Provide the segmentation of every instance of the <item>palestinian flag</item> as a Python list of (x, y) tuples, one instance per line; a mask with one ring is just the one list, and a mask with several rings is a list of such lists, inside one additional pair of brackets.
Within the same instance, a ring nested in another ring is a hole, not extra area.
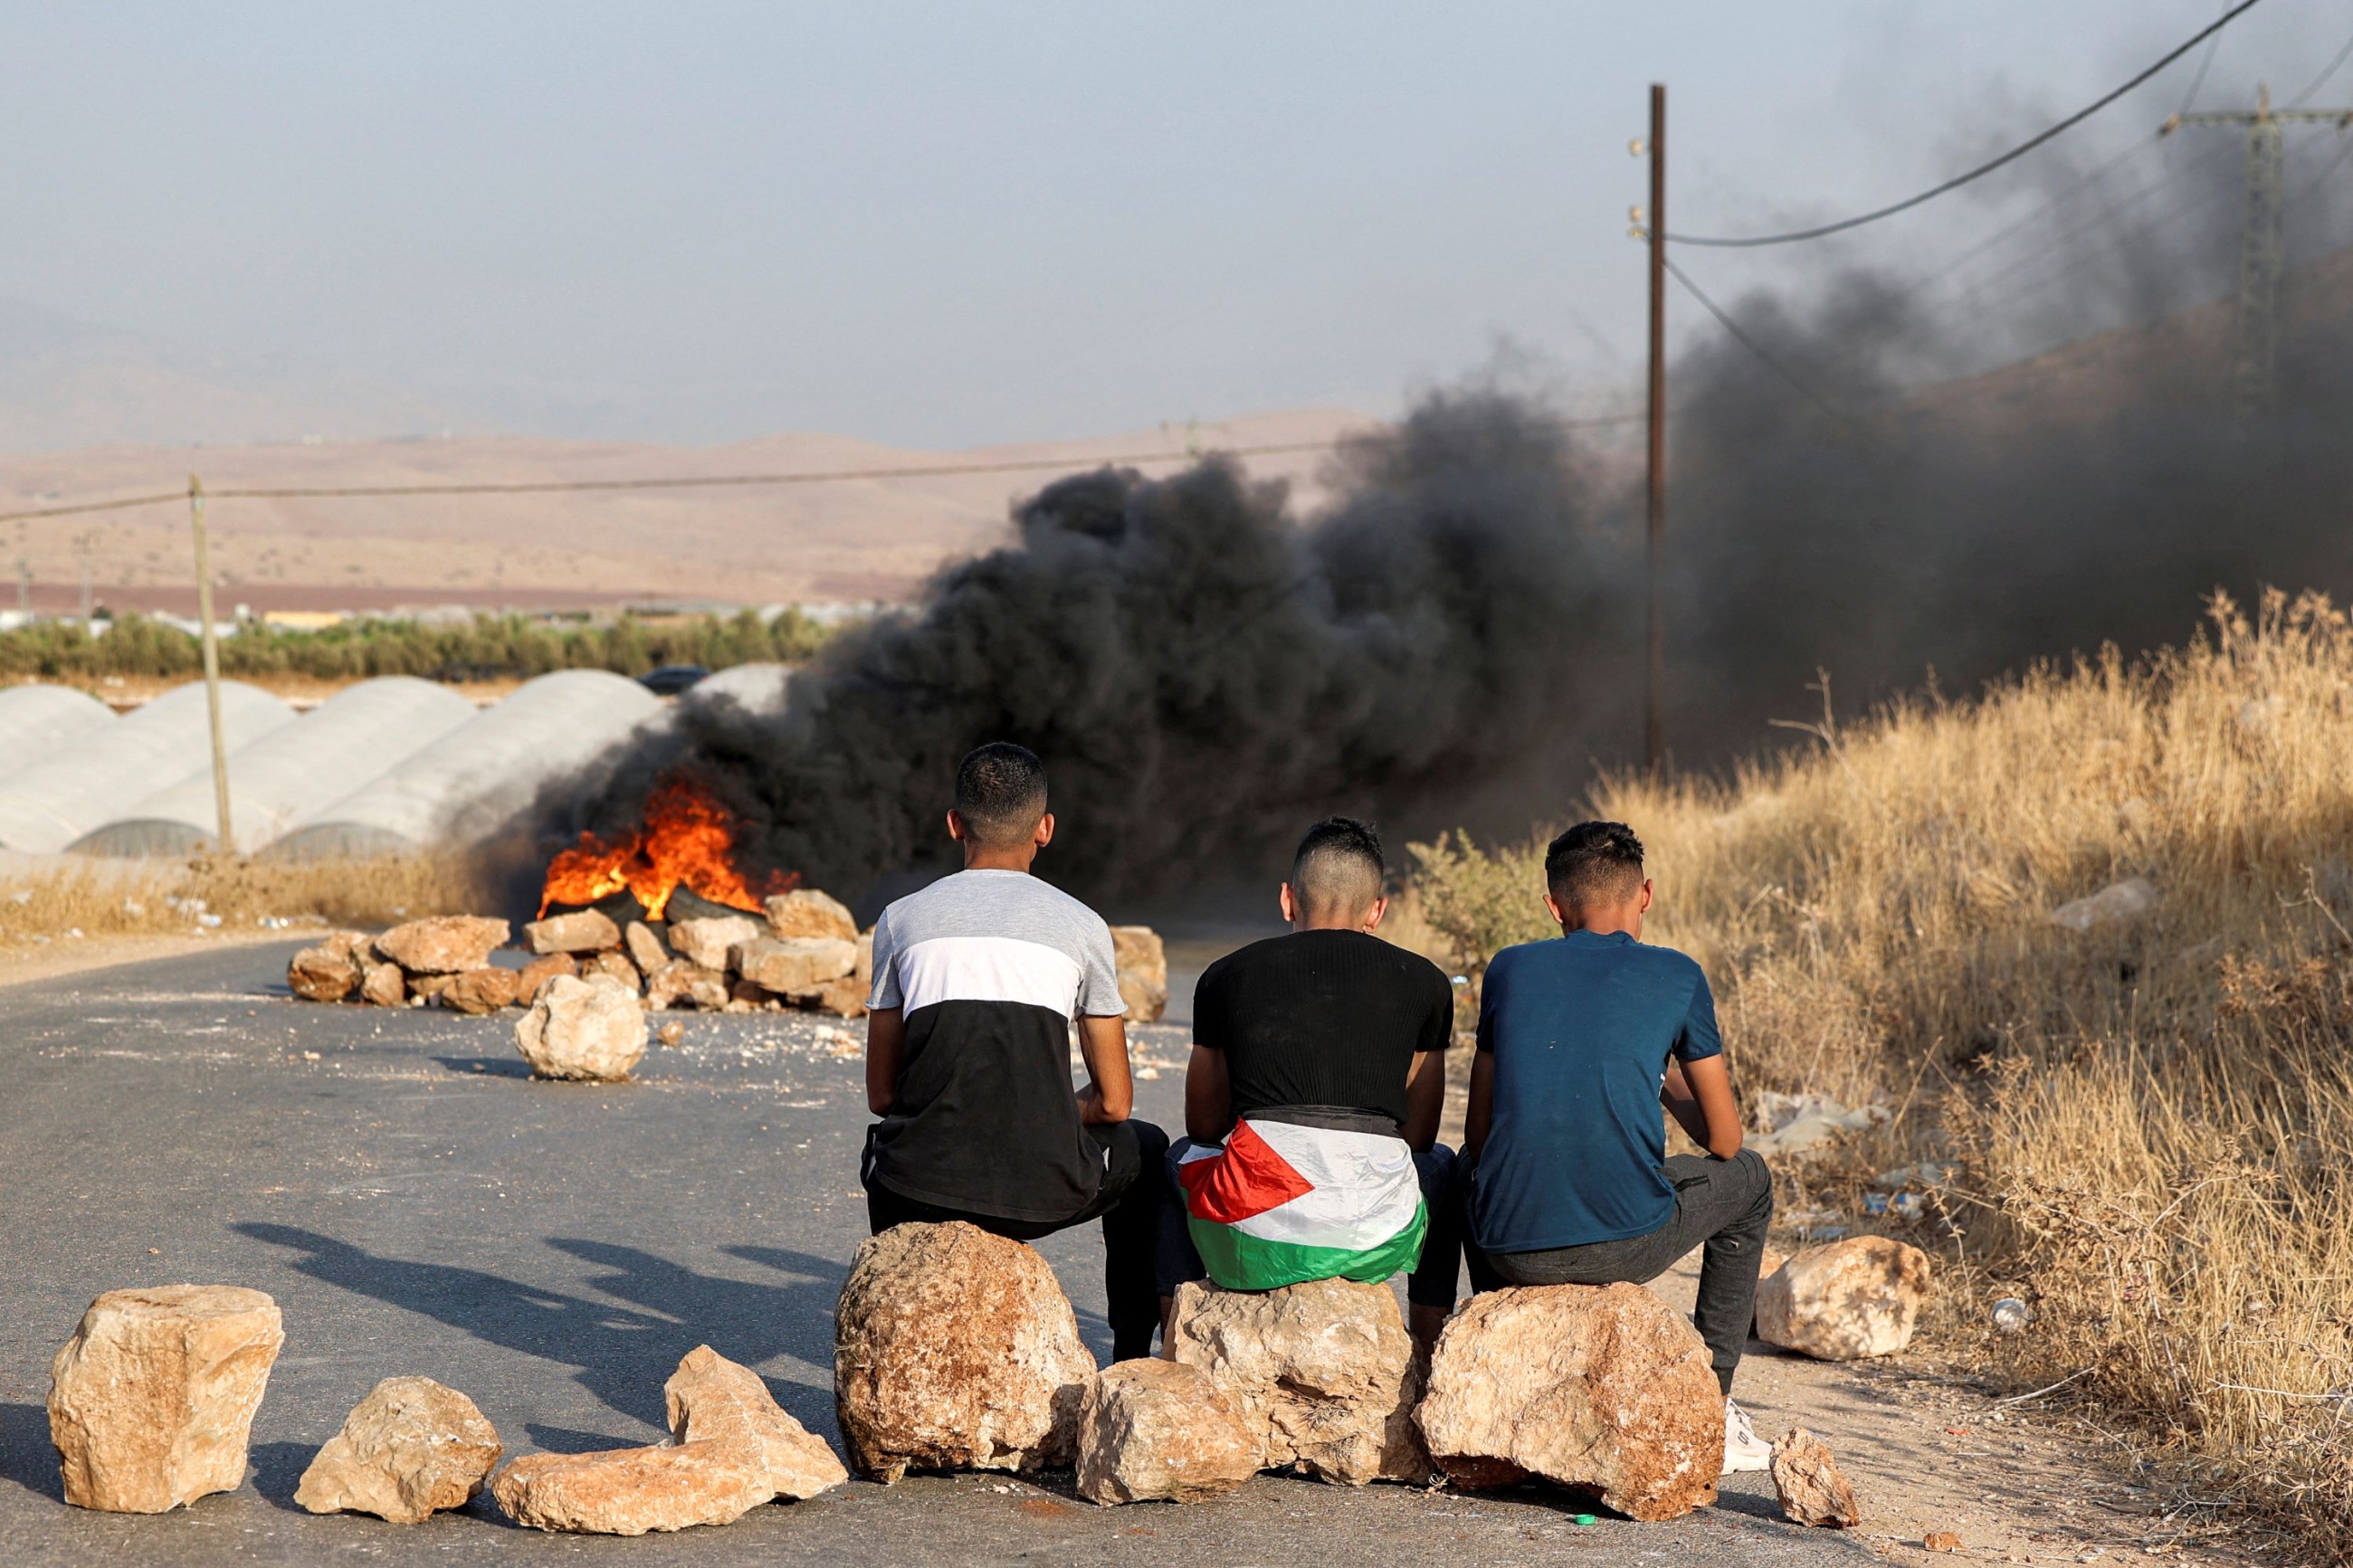
[(1228, 1289), (1262, 1290), (1326, 1278), (1378, 1282), (1418, 1263), (1428, 1220), (1410, 1150), (1402, 1138), (1243, 1119), (1221, 1148), (1199, 1145), (1187, 1152), (1176, 1173), (1186, 1192), (1189, 1234), (1212, 1281)]

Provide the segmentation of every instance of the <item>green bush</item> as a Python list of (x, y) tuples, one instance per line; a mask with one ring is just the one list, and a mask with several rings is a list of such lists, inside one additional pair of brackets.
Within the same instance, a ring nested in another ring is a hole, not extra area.
[(1451, 949), (1451, 963), (1461, 973), (1479, 977), (1494, 953), (1508, 945), (1551, 937), (1558, 931), (1542, 902), (1545, 887), (1543, 869), (1546, 836), (1537, 835), (1522, 846), (1490, 851), (1477, 847), (1466, 833), (1441, 834), (1435, 843), (1408, 845), (1417, 865), (1409, 879), (1421, 918)]

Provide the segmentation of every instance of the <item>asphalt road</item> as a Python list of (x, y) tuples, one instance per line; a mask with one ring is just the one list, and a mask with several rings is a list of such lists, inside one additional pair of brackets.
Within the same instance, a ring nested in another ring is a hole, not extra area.
[[(830, 1311), (864, 1222), (854, 1163), (865, 1122), (858, 1060), (804, 1016), (691, 1016), (680, 1048), (651, 1051), (636, 1083), (596, 1087), (531, 1082), (512, 1047), (512, 1019), (297, 1004), (281, 984), (288, 946), (230, 950), (0, 990), (0, 1563), (718, 1562), (1330, 1564), (1595, 1563), (1842, 1564), (1873, 1558), (1862, 1542), (1781, 1522), (1764, 1477), (1739, 1477), (1720, 1505), (1668, 1524), (1575, 1523), (1576, 1499), (1541, 1487), (1479, 1500), (1390, 1485), (1354, 1490), (1269, 1475), (1218, 1503), (1100, 1510), (1074, 1498), (1068, 1475), (917, 1477), (890, 1489), (858, 1482), (813, 1502), (760, 1508), (733, 1526), (631, 1539), (546, 1536), (507, 1524), (489, 1500), (414, 1527), (301, 1511), (290, 1495), (311, 1454), (380, 1377), (426, 1373), (470, 1394), (515, 1453), (630, 1446), (662, 1436), (662, 1384), (684, 1352), (703, 1342), (764, 1373), (785, 1409), (831, 1440)], [(91, 1299), (106, 1289), (180, 1281), (239, 1284), (269, 1291), (283, 1310), (288, 1340), (255, 1425), (248, 1485), (164, 1516), (112, 1516), (64, 1506), (44, 1407), (49, 1361)], [(1082, 1230), (1044, 1243), (1098, 1355), (1108, 1356), (1097, 1234)], [(1183, 1031), (1139, 1030), (1143, 1114), (1176, 1120)]]

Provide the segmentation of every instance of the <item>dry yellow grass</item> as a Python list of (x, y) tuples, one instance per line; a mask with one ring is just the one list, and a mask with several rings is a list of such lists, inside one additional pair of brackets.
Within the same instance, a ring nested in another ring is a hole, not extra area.
[(421, 916), (495, 907), (483, 868), (471, 858), (449, 853), (287, 863), (206, 856), (185, 861), (69, 859), (41, 868), (0, 875), (0, 942), (55, 941), (71, 934), (90, 937), (183, 933), (209, 927), (249, 929), (263, 921), (370, 926)]
[[(2060, 1395), (2175, 1478), (2183, 1526), (2223, 1517), (2292, 1524), (2309, 1547), (2342, 1561), (2353, 1549), (2353, 628), (2326, 599), (2271, 595), (2252, 620), (2221, 600), (2200, 638), (2139, 664), (2113, 653), (2036, 671), (1969, 701), (1905, 700), (1849, 728), (1822, 718), (1809, 742), (1727, 779), (1610, 779), (1594, 794), (1592, 813), (1635, 825), (1661, 889), (1650, 936), (1698, 956), (1712, 974), (1742, 1091), (1810, 1089), (1897, 1108), (1895, 1124), (1794, 1172), (1784, 1196), (1852, 1205), (1870, 1172), (1928, 1154), (1960, 1164), (1944, 1212), (1905, 1233), (1943, 1256), (1940, 1341), (2023, 1389), (2073, 1377)], [(1419, 908), (1467, 963), (1485, 945), (1546, 934), (1531, 848), (1486, 854), (1448, 842), (1424, 848)], [(2158, 908), (2078, 931), (2053, 922), (2054, 908), (2136, 876), (2156, 885)], [(1992, 1333), (1984, 1310), (1997, 1293), (2022, 1296), (2036, 1316), (2024, 1333)]]

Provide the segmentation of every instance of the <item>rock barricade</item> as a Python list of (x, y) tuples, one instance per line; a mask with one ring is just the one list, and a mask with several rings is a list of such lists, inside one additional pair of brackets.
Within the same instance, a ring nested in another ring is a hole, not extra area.
[(1289, 1467), (1329, 1481), (1357, 1486), (1379, 1479), (1423, 1482), (1431, 1476), (1430, 1459), (1412, 1415), (1422, 1388), (1405, 1323), (1388, 1286), (1329, 1279), (1263, 1292), (1228, 1291), (1199, 1281), (1180, 1286), (1175, 1300), (1171, 1359), (1202, 1371), (1233, 1405), (1257, 1448), (1253, 1468)]
[(1671, 1520), (1714, 1500), (1724, 1456), (1725, 1409), (1705, 1345), (1689, 1321), (1641, 1286), (1510, 1288), (1479, 1295), (1449, 1321), (1434, 1354), (1418, 1420), (1435, 1464), (1459, 1486), (1473, 1489), (1511, 1485), (1532, 1474), (1599, 1495), (1604, 1504), (1640, 1521)]
[(522, 928), (525, 944), (534, 955), (582, 954), (617, 949), (622, 945), (621, 929), (601, 910), (587, 909), (529, 922)]
[(1852, 1528), (1861, 1523), (1861, 1511), (1853, 1492), (1838, 1468), (1828, 1446), (1802, 1427), (1793, 1428), (1772, 1445), (1771, 1472), (1779, 1506), (1786, 1519), (1810, 1527)]
[(503, 1449), (495, 1429), (468, 1396), (422, 1375), (385, 1378), (353, 1409), (337, 1433), (321, 1448), (302, 1475), (295, 1494), (296, 1503), (312, 1513), (364, 1512), (402, 1524), (419, 1522), (436, 1511), (461, 1508), (480, 1492)]
[(1074, 1312), (1050, 1269), (1032, 1247), (957, 1223), (896, 1226), (860, 1245), (836, 1310), (836, 1412), (853, 1470), (871, 1479), (893, 1484), (910, 1468), (1022, 1470), (1071, 1462), (1081, 1400), (1096, 1369), (1078, 1333)]
[(731, 967), (745, 980), (772, 993), (791, 997), (816, 992), (831, 983), (854, 974), (858, 955), (856, 942), (834, 937), (797, 937), (778, 939), (755, 939), (740, 944), (730, 953)]
[(644, 921), (631, 921), (626, 929), (624, 946), (629, 957), (641, 973), (650, 974), (670, 962), (673, 956), (661, 936)]
[(602, 1081), (622, 1080), (643, 1057), (649, 1037), (645, 1015), (632, 991), (609, 979), (559, 976), (549, 982), (541, 996), (516, 1025), (517, 1047), (538, 1078)]
[(817, 889), (798, 889), (765, 899), (765, 909), (772, 934), (778, 939), (823, 938), (855, 941), (859, 932), (850, 910), (839, 901)]
[(536, 1000), (546, 983), (559, 975), (575, 975), (580, 968), (573, 955), (558, 953), (538, 957), (518, 972), (515, 985), (517, 1001), (526, 1007)]
[(312, 1001), (331, 1003), (342, 1001), (357, 992), (364, 976), (364, 959), (371, 954), (371, 941), (364, 933), (354, 931), (332, 932), (317, 944), (297, 952), (290, 963), (288, 979), (290, 987), (297, 996)]
[(667, 942), (676, 955), (708, 969), (723, 972), (729, 970), (731, 950), (764, 937), (761, 922), (747, 914), (679, 920), (667, 926)]
[(425, 918), (396, 926), (375, 939), (375, 950), (410, 975), (454, 973), (487, 966), (491, 952), (508, 942), (512, 930), (506, 921), (477, 916), (455, 915)]
[(1757, 1335), (1770, 1344), (1822, 1360), (1845, 1361), (1897, 1353), (1908, 1345), (1929, 1288), (1929, 1260), (1920, 1248), (1883, 1237), (1856, 1237), (1801, 1250), (1759, 1282), (1756, 1298)]
[(1168, 996), (1166, 961), (1163, 941), (1149, 926), (1112, 926), (1118, 987), (1126, 1005), (1125, 1022), (1135, 1024), (1157, 1022), (1165, 1014)]
[(730, 999), (730, 990), (725, 974), (682, 959), (670, 961), (646, 975), (646, 1005), (651, 1010), (667, 1010), (682, 1005), (707, 1010), (724, 1009)]
[(1236, 1490), (1257, 1471), (1260, 1446), (1229, 1399), (1198, 1368), (1166, 1360), (1139, 1359), (1116, 1363), (1099, 1373), (1082, 1400), (1077, 1437), (1077, 1488), (1081, 1495), (1102, 1506), (1152, 1500), (1195, 1501)]
[(97, 1298), (53, 1363), (47, 1405), (52, 1440), (60, 1457), (66, 1501), (79, 1507), (120, 1512), (158, 1513), (241, 1485), (246, 1472), (250, 1426), (284, 1338), (280, 1310), (267, 1293), (236, 1287), (182, 1285), (111, 1291)]
[(472, 1016), (481, 1016), (501, 1010), (516, 1003), (522, 972), (492, 966), (461, 973), (439, 991), (439, 999), (444, 1007)]

